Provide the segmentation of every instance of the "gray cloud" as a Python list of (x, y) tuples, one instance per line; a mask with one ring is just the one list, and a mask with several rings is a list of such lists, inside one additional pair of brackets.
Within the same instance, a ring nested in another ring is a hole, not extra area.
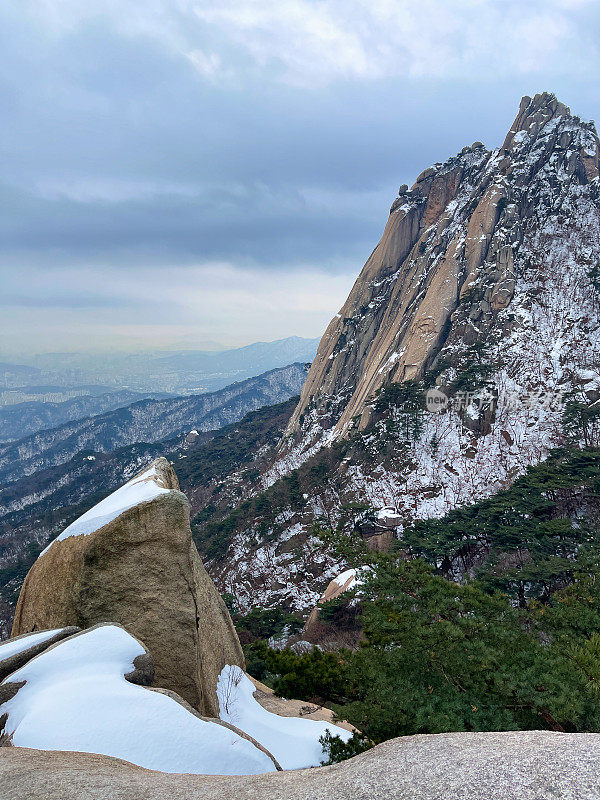
[[(550, 88), (587, 119), (598, 113), (598, 4), (584, 0), (466, 3), (428, 0), (420, 4), (351, 0), (264, 0), (224, 0), (219, 5), (183, 0), (98, 0), (92, 4), (72, 0), (25, 1), (0, 7), (0, 148), (0, 269), (3, 311), (0, 332), (27, 325), (39, 335), (43, 309), (69, 308), (69, 325), (92, 308), (115, 312), (97, 320), (97, 338), (128, 309), (140, 330), (178, 316), (177, 297), (154, 305), (151, 295), (140, 301), (138, 276), (151, 274), (156, 295), (166, 298), (174, 269), (182, 292), (187, 268), (196, 288), (202, 270), (219, 265), (242, 276), (248, 294), (252, 280), (266, 293), (275, 274), (278, 285), (298, 292), (300, 269), (311, 275), (318, 315), (287, 314), (273, 330), (273, 337), (294, 333), (318, 335), (378, 238), (398, 186), (477, 138), (496, 146), (512, 120), (520, 95)], [(220, 294), (222, 310), (203, 335), (237, 329), (241, 338), (264, 338), (271, 312), (260, 303), (228, 303), (213, 272), (209, 289)], [(55, 292), (44, 279), (63, 281), (65, 268), (77, 276)], [(128, 280), (105, 285), (103, 274), (128, 276)], [(186, 325), (200, 324), (190, 310)], [(22, 285), (8, 289), (15, 273)]]

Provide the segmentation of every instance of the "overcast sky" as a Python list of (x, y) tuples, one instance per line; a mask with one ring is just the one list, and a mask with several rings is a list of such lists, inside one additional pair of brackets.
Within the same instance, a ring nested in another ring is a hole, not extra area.
[(143, 0), (5, 0), (0, 5), (0, 279), (0, 355), (58, 350), (200, 347), (209, 341), (235, 345), (293, 335), (319, 336), (340, 305), (381, 232), (400, 183), (410, 184), (427, 165), (444, 159), (476, 140), (497, 147), (513, 119), (521, 96), (549, 89), (584, 119), (600, 116), (600, 4), (593, 0)]

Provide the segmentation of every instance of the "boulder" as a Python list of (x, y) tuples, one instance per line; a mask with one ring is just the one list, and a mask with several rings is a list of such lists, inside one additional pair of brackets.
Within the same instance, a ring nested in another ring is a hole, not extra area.
[(413, 736), (390, 740), (363, 754), (334, 766), (240, 777), (161, 774), (145, 770), (117, 759), (88, 754), (28, 750), (17, 747), (5, 748), (0, 757), (0, 800), (60, 799), (65, 800), (171, 800), (266, 800), (422, 800), (565, 800), (597, 800), (600, 796), (600, 735), (533, 731), (529, 732), (459, 733)]
[(306, 621), (301, 634), (301, 639), (328, 649), (336, 649), (340, 647), (353, 648), (357, 647), (362, 634), (361, 628), (356, 619), (356, 604), (351, 604), (342, 614), (341, 618), (334, 622), (325, 621), (320, 615), (320, 606), (325, 603), (336, 599), (345, 593), (353, 590), (361, 582), (357, 578), (355, 569), (348, 569), (331, 580), (316, 605), (311, 611)]
[(218, 717), (217, 683), (219, 674), (226, 664), (244, 667), (243, 654), (227, 609), (202, 563), (191, 537), (188, 501), (180, 491), (175, 473), (167, 460), (161, 458), (66, 528), (37, 559), (25, 579), (16, 608), (13, 635), (72, 625), (85, 629), (102, 622), (117, 622), (146, 645), (154, 660), (156, 685), (174, 691), (193, 707), (209, 717)]

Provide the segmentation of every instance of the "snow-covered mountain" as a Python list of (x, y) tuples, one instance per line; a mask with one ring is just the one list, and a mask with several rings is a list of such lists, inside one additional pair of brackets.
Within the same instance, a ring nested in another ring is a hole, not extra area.
[[(410, 191), (404, 187), (392, 207), (384, 235), (360, 275), (345, 305), (327, 329), (289, 426), (287, 449), (300, 458), (318, 443), (378, 428), (376, 395), (395, 382), (422, 381), (449, 394), (461, 384), (472, 390), (493, 389), (495, 413), (486, 415), (485, 403), (468, 396), (462, 414), (456, 402), (450, 414), (426, 414), (410, 477), (410, 507), (413, 513), (431, 515), (500, 487), (527, 464), (539, 461), (547, 448), (559, 440), (563, 399), (576, 389), (589, 393), (600, 385), (600, 188), (598, 178), (599, 141), (593, 123), (582, 122), (550, 93), (523, 98), (519, 112), (501, 148), (490, 152), (478, 143), (421, 174)], [(407, 471), (402, 470), (401, 484), (380, 499), (402, 505)], [(433, 504), (420, 494), (435, 478), (443, 485), (439, 498)], [(356, 469), (354, 479), (374, 501), (378, 491)]]
[(143, 399), (160, 399), (166, 397), (165, 393), (156, 392), (143, 394), (127, 390), (112, 391), (107, 390), (97, 394), (88, 394), (58, 401), (37, 400), (21, 402), (0, 406), (0, 442), (7, 442), (21, 439), (43, 430), (47, 430), (68, 422), (96, 415), (132, 404)]
[[(172, 446), (191, 503), (194, 538), (220, 591), (234, 596), (239, 608), (281, 605), (307, 612), (343, 565), (329, 554), (312, 530), (316, 520), (333, 527), (345, 519), (350, 525), (357, 505), (391, 509), (383, 518), (393, 517), (398, 530), (415, 519), (435, 517), (506, 488), (530, 466), (543, 460), (551, 448), (567, 441), (563, 414), (566, 401), (595, 402), (600, 396), (600, 220), (599, 141), (593, 124), (581, 121), (550, 93), (524, 99), (502, 146), (490, 152), (479, 142), (423, 172), (410, 190), (404, 185), (394, 203), (383, 235), (342, 308), (326, 330), (293, 415), (276, 413), (270, 423), (251, 421), (252, 435), (240, 434), (241, 425), (192, 454)], [(37, 514), (45, 517), (54, 496), (63, 510), (87, 497), (83, 484), (89, 469), (70, 454), (87, 446), (103, 451), (126, 443), (132, 447), (93, 473), (94, 491), (104, 488), (103, 469), (139, 467), (144, 459), (158, 455), (152, 442), (180, 433), (178, 402), (189, 427), (189, 402), (206, 402), (208, 396), (136, 404), (153, 412), (107, 427), (99, 416), (89, 430), (41, 445), (54, 468), (13, 485)], [(56, 520), (43, 521), (41, 537), (10, 486), (1, 493), (8, 525), (20, 528), (31, 542), (41, 543)], [(9, 452), (0, 447), (0, 472), (11, 478), (35, 469), (40, 442), (32, 439)], [(15, 560), (23, 555), (7, 526), (7, 569), (16, 575)], [(394, 534), (375, 525), (372, 546), (384, 546)], [(126, 439), (97, 440), (111, 431), (126, 432)], [(599, 446), (597, 425), (587, 430), (591, 445)], [(293, 394), (291, 386), (285, 395), (275, 393), (270, 403)], [(170, 404), (166, 428), (161, 402)], [(216, 408), (221, 424), (231, 420)]]
[[(393, 204), (383, 236), (364, 267), (343, 307), (326, 330), (276, 459), (261, 477), (261, 490), (276, 491), (282, 480), (298, 480), (305, 501), (284, 505), (273, 523), (257, 517), (232, 526), (227, 557), (213, 567), (223, 589), (237, 594), (242, 604), (286, 602), (306, 609), (332, 574), (331, 563), (322, 559), (322, 584), (308, 588), (302, 563), (319, 548), (309, 531), (316, 516), (335, 521), (343, 505), (352, 502), (394, 507), (403, 521), (436, 516), (507, 487), (526, 467), (543, 460), (551, 447), (564, 443), (563, 411), (565, 400), (576, 396), (584, 402), (597, 399), (600, 386), (600, 225), (599, 140), (593, 124), (582, 121), (550, 93), (524, 99), (502, 146), (489, 152), (480, 142), (463, 149), (458, 155), (423, 172), (410, 190), (404, 185)], [(438, 414), (424, 410), (426, 397), (438, 401)], [(321, 469), (321, 481), (311, 481), (310, 472)]]

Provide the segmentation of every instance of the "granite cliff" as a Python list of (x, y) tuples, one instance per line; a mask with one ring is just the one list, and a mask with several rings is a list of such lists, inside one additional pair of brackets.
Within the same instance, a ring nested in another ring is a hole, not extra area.
[[(502, 146), (490, 152), (479, 141), (445, 162), (424, 170), (410, 190), (404, 185), (393, 203), (383, 236), (362, 270), (344, 306), (327, 327), (287, 432), (313, 438), (316, 427), (333, 430), (333, 436), (347, 436), (354, 426), (364, 430), (373, 419), (372, 402), (377, 391), (391, 383), (420, 379), (449, 351), (464, 350), (497, 335), (505, 355), (515, 351), (514, 339), (524, 340), (532, 327), (540, 339), (553, 335), (557, 364), (568, 355), (576, 364), (579, 353), (568, 350), (566, 325), (542, 329), (533, 314), (555, 295), (566, 292), (574, 319), (586, 310), (583, 294), (586, 273), (596, 266), (599, 253), (598, 137), (592, 123), (584, 123), (552, 95), (546, 93), (524, 98)], [(527, 350), (527, 355), (544, 367), (543, 343), (538, 352)], [(529, 319), (519, 310), (530, 310)]]
[[(248, 513), (224, 526), (230, 550), (211, 569), (223, 591), (235, 593), (244, 607), (285, 602), (304, 612), (314, 605), (328, 581), (345, 567), (325, 559), (310, 531), (315, 519), (338, 525), (350, 503), (395, 511), (399, 531), (416, 519), (438, 517), (500, 491), (568, 440), (563, 415), (568, 402), (595, 403), (600, 385), (600, 186), (598, 174), (599, 140), (593, 123), (582, 121), (550, 93), (525, 98), (501, 146), (491, 151), (478, 142), (425, 171), (395, 199), (382, 237), (363, 269), (343, 307), (328, 326), (275, 459), (260, 476), (264, 500), (254, 501), (257, 510), (276, 503), (278, 514)], [(597, 425), (586, 429), (587, 446), (599, 445)], [(445, 403), (429, 414), (428, 391)], [(314, 587), (299, 586), (311, 569)]]

